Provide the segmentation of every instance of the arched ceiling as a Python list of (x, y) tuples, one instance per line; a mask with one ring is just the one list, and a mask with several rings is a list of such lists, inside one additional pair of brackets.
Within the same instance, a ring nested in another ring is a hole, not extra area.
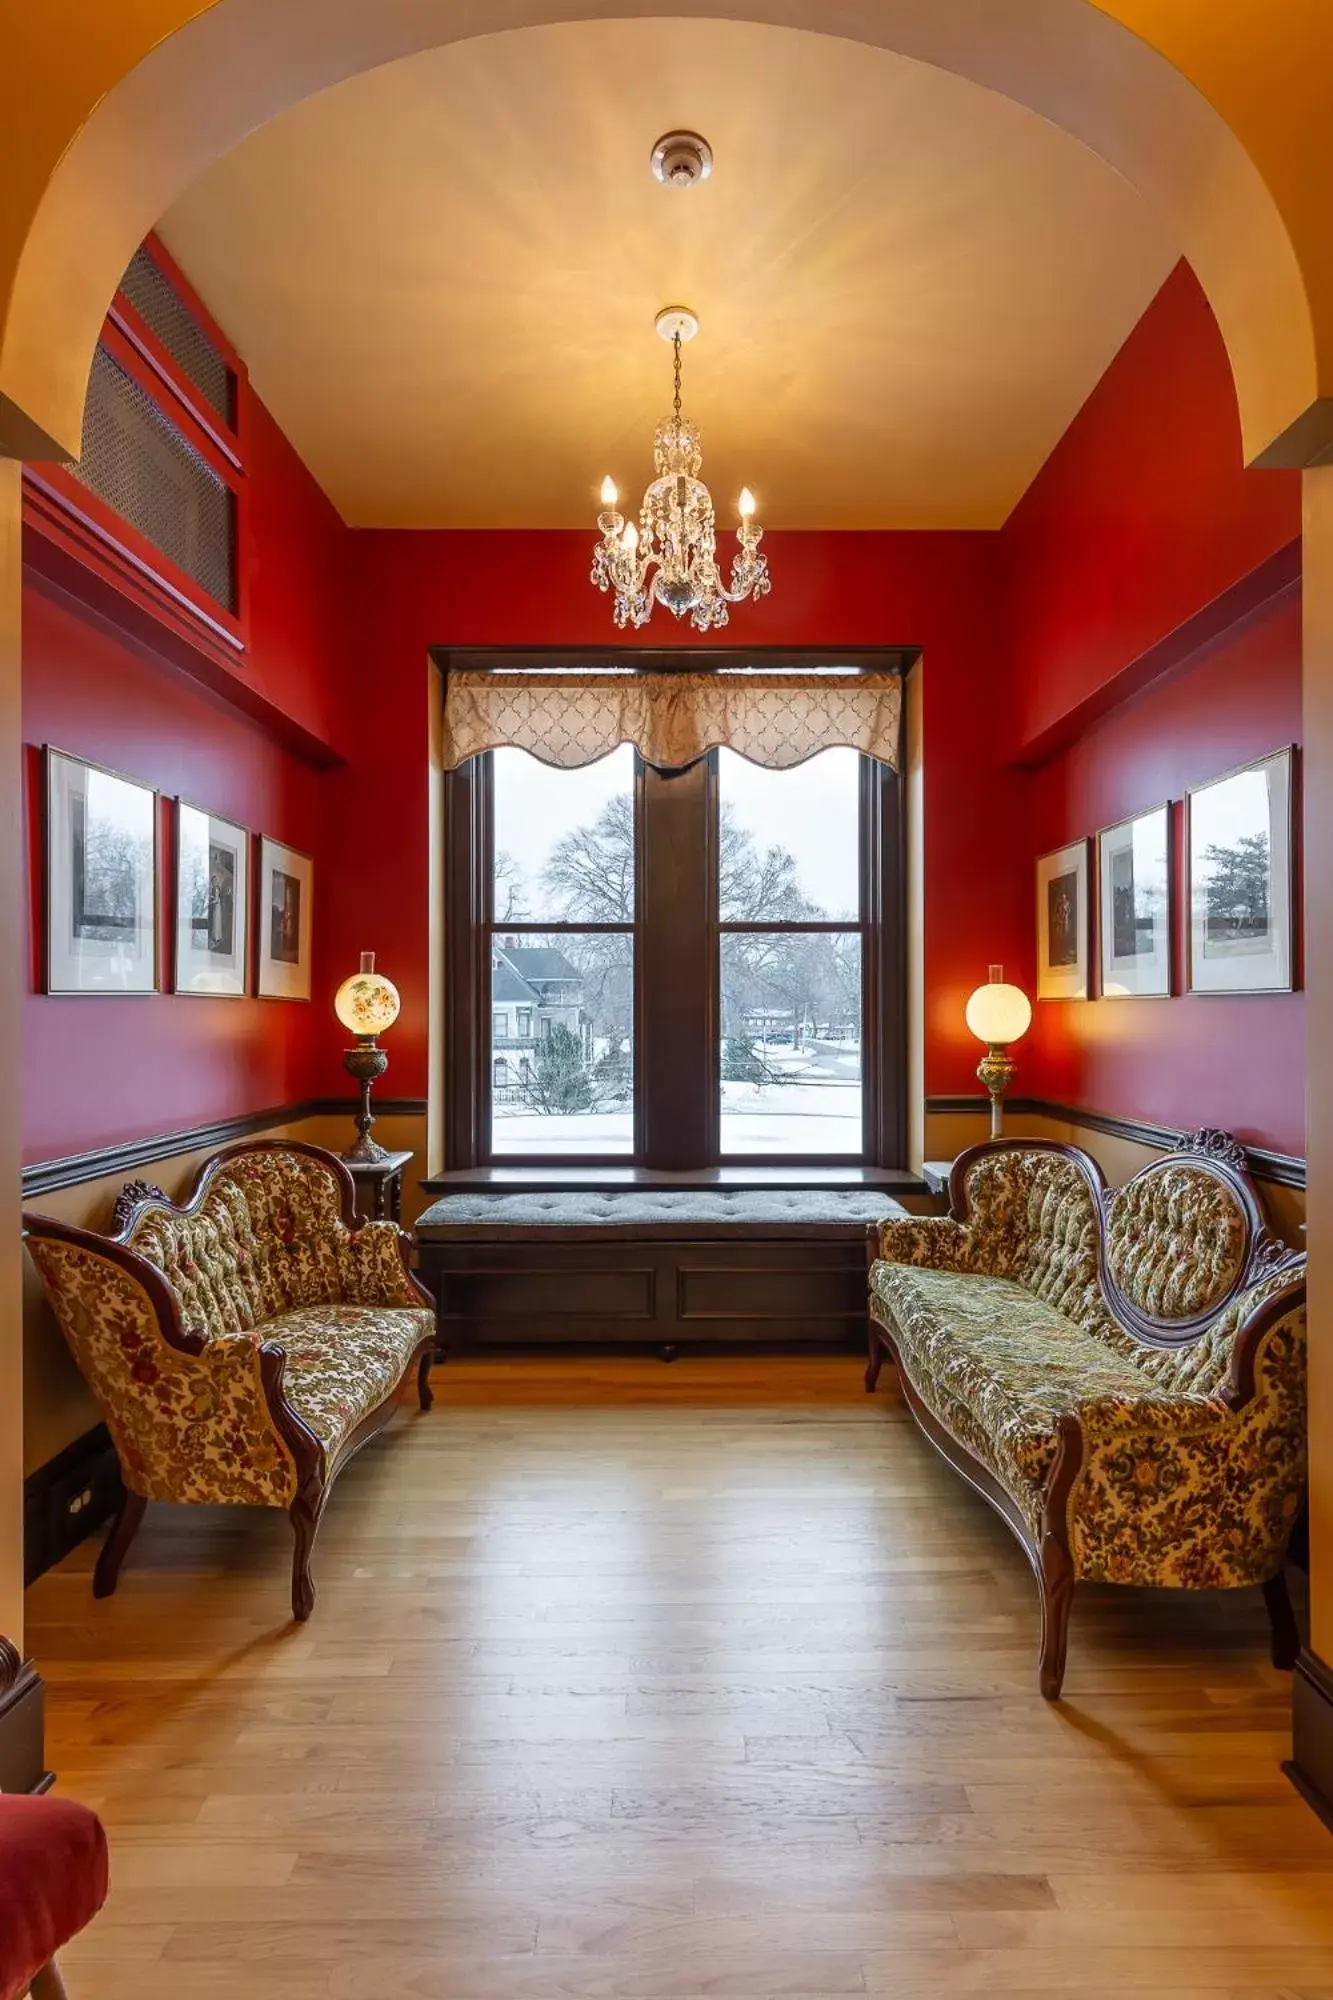
[[(346, 518), (358, 524), (525, 526), (587, 525), (606, 469), (634, 491), (649, 477), (652, 428), (669, 401), (670, 354), (651, 332), (656, 307), (679, 298), (700, 312), (704, 332), (686, 355), (686, 408), (702, 426), (706, 474), (721, 504), (749, 481), (770, 526), (994, 526), (1003, 520), (1174, 262), (1178, 247), (1132, 189), (1091, 151), (1012, 101), (935, 67), (826, 36), (727, 20), (583, 21), (486, 36), (381, 67), (293, 108), (226, 155), (169, 211), (160, 231), (249, 363), (257, 387)], [(662, 188), (647, 168), (652, 140), (679, 123), (702, 129), (717, 153), (713, 178), (689, 193)]]

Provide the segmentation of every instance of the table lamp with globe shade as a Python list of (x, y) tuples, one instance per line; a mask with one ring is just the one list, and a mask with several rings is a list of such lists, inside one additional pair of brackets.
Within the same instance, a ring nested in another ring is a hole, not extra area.
[(1016, 1068), (1007, 1048), (1027, 1031), (1032, 1017), (1031, 1003), (1022, 989), (1004, 982), (1001, 965), (990, 965), (988, 982), (975, 990), (966, 1002), (965, 1016), (968, 1028), (987, 1048), (976, 1073), (989, 1092), (991, 1103), (991, 1139), (1002, 1136), (1002, 1099)]
[(371, 1086), (386, 1071), (388, 1058), (376, 1041), (377, 1035), (391, 1027), (398, 1018), (401, 1003), (397, 989), (387, 977), (375, 971), (374, 953), (362, 952), (359, 971), (340, 984), (334, 999), (334, 1011), (340, 1023), (358, 1038), (355, 1046), (344, 1051), (342, 1065), (359, 1085), (360, 1107), (356, 1122), (358, 1137), (355, 1145), (341, 1156), (349, 1164), (375, 1164), (390, 1156), (370, 1135), (374, 1120), (370, 1107)]

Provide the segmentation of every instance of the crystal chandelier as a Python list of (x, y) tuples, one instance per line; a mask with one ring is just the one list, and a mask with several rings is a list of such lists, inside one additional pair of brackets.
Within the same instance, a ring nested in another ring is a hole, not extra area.
[(657, 314), (656, 331), (674, 347), (674, 414), (657, 427), (653, 456), (657, 475), (645, 492), (638, 525), (616, 512), (617, 488), (609, 476), (602, 486), (598, 525), (602, 538), (594, 553), (591, 579), (601, 591), (613, 591), (615, 625), (644, 627), (658, 601), (679, 620), (688, 613), (695, 628), (704, 631), (727, 624), (730, 604), (766, 595), (771, 588), (766, 558), (757, 552), (764, 532), (754, 521), (755, 501), (747, 487), (739, 495), (738, 553), (734, 556), (728, 585), (717, 563), (714, 507), (709, 490), (699, 477), (701, 450), (698, 428), (681, 414), (681, 344), (698, 334), (699, 319), (687, 309), (673, 306)]

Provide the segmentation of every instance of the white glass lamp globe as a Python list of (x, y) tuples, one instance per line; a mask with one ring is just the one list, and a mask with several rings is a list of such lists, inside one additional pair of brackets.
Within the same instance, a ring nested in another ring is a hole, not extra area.
[(399, 993), (391, 981), (374, 970), (374, 953), (362, 953), (361, 969), (340, 984), (334, 999), (334, 1011), (339, 1021), (348, 1031), (361, 1037), (372, 1038), (393, 1026), (399, 1016), (401, 1005)]
[(1020, 1039), (1030, 1026), (1032, 1015), (1031, 1003), (1023, 990), (996, 977), (973, 992), (966, 1003), (965, 1017), (968, 1028), (978, 1040), (990, 1046), (1008, 1045)]

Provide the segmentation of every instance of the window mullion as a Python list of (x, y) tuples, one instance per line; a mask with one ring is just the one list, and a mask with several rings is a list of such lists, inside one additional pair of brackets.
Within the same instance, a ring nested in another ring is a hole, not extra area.
[(642, 788), (640, 882), (641, 910), (639, 998), (642, 1158), (646, 1166), (682, 1171), (710, 1163), (716, 1152), (713, 1073), (715, 1063), (716, 1019), (710, 919), (712, 898), (713, 844), (710, 823), (712, 789), (708, 760), (700, 760), (683, 770), (666, 772), (645, 766)]

